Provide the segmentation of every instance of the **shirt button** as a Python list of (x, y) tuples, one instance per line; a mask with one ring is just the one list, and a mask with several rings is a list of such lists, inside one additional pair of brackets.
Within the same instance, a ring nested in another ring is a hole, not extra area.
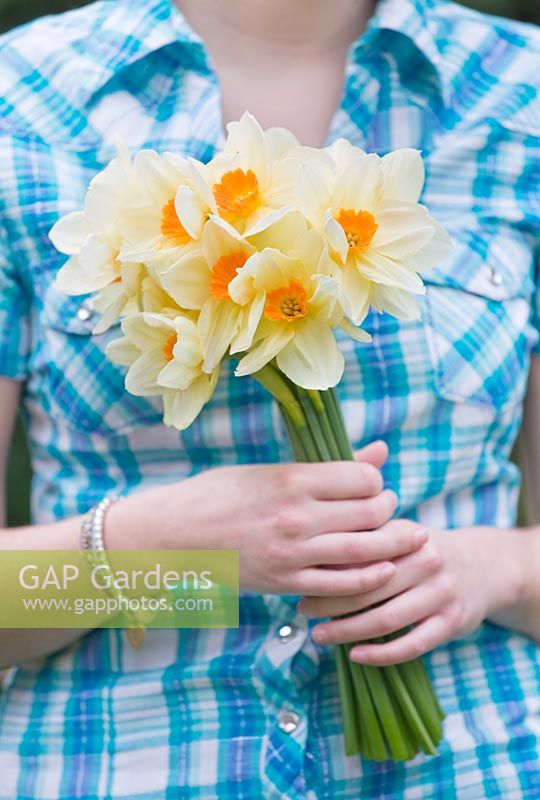
[(279, 715), (278, 724), (280, 730), (287, 734), (292, 734), (298, 727), (300, 723), (300, 719), (298, 714), (292, 711), (284, 711)]
[(77, 318), (82, 322), (87, 322), (92, 318), (94, 314), (94, 310), (92, 301), (86, 299), (81, 305), (77, 312)]
[(296, 632), (294, 627), (287, 624), (280, 627), (278, 631), (278, 635), (281, 642), (285, 643), (294, 637)]
[(501, 286), (503, 282), (503, 276), (492, 267), (490, 270), (490, 274), (489, 279), (492, 284), (497, 287)]

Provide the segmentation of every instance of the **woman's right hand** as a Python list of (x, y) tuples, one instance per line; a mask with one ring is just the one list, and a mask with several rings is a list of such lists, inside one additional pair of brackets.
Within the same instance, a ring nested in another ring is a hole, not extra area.
[(154, 493), (154, 527), (160, 540), (158, 547), (185, 549), (232, 549), (240, 552), (240, 583), (243, 590), (261, 593), (324, 596), (352, 595), (379, 587), (393, 576), (395, 569), (391, 561), (421, 547), (427, 538), (424, 530), (412, 522), (406, 527), (401, 520), (398, 534), (389, 525), (384, 532), (375, 530), (391, 519), (396, 507), (396, 496), (392, 491), (384, 490), (380, 467), (387, 457), (386, 444), (377, 442), (358, 452), (355, 462), (234, 466), (209, 470), (175, 485), (158, 488), (138, 496), (148, 501)]

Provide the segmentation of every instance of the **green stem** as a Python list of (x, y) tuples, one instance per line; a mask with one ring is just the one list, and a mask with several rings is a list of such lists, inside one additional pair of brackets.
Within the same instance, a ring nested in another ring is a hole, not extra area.
[(297, 429), (292, 422), (284, 406), (280, 406), (281, 412), (286, 426), (287, 434), (293, 450), (294, 457), (297, 462), (305, 462), (308, 460), (302, 439), (298, 433)]
[(360, 726), (360, 718), (364, 724), (365, 735), (362, 739), (364, 746), (362, 752), (367, 758), (377, 761), (383, 761), (388, 759), (389, 755), (382, 726), (377, 713), (376, 704), (369, 687), (365, 671), (363, 666), (353, 664), (349, 658), (350, 646), (339, 646), (346, 655), (350, 677), (355, 693), (361, 716), (357, 720), (356, 724)]
[(379, 668), (366, 665), (362, 665), (364, 673), (381, 726), (384, 732), (389, 750), (392, 758), (397, 761), (407, 760), (407, 744), (403, 737), (400, 722), (393, 705), (382, 672)]
[(406, 686), (400, 674), (396, 665), (393, 665), (385, 667), (386, 677), (396, 699), (400, 704), (418, 743), (426, 754), (435, 755), (437, 751), (436, 744), (432, 739), (421, 717), (410, 696)]
[(317, 448), (320, 457), (319, 461), (327, 462), (332, 460), (331, 452), (327, 444), (326, 439), (317, 414), (313, 406), (309, 395), (307, 391), (297, 387), (297, 396), (299, 400), (315, 444)]
[(339, 646), (335, 648), (337, 672), (344, 723), (345, 751), (348, 756), (357, 754), (362, 751), (362, 744), (358, 722), (360, 711), (354, 691), (348, 666), (348, 657), (343, 647)]
[(332, 460), (336, 461), (340, 460), (340, 452), (333, 432), (330, 423), (321, 394), (321, 392), (311, 390), (307, 391), (313, 407), (315, 411)]
[(320, 393), (320, 395), (323, 401), (328, 418), (329, 426), (332, 432), (339, 454), (341, 460), (354, 460), (354, 455), (350, 443), (348, 439), (342, 415), (335, 397), (334, 390), (328, 390)]

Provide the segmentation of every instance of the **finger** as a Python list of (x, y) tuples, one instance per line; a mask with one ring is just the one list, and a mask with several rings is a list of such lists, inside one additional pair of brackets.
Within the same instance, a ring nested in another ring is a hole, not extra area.
[(375, 582), (387, 580), (394, 571), (392, 565), (378, 563), (364, 567), (358, 567), (343, 570), (309, 567), (298, 572), (296, 579), (293, 583), (293, 593), (303, 595), (326, 596), (343, 596), (365, 590)]
[(329, 534), (312, 537), (304, 542), (301, 549), (300, 556), (306, 566), (351, 565), (360, 565), (383, 560), (391, 560), (419, 548), (427, 541), (428, 535), (426, 529), (416, 526), (404, 528), (396, 534), (384, 533), (380, 531), (369, 531)]
[(377, 440), (360, 449), (356, 450), (354, 454), (355, 461), (369, 463), (378, 468), (380, 468), (386, 461), (388, 457), (388, 445), (382, 440)]
[(389, 521), (396, 509), (398, 501), (397, 496), (392, 490), (385, 490), (379, 494), (372, 497), (355, 500), (346, 500), (330, 502), (326, 501), (315, 501), (314, 520), (318, 529), (316, 533), (328, 533), (337, 531), (352, 532), (374, 530), (382, 526)]
[(427, 579), (436, 572), (440, 563), (440, 556), (437, 550), (428, 542), (410, 554), (398, 558), (393, 561), (397, 571), (391, 580), (370, 592), (349, 597), (331, 598), (326, 599), (306, 597), (302, 601), (302, 613), (311, 618), (336, 617), (354, 612), (358, 612), (403, 593)]
[(305, 479), (309, 491), (314, 498), (324, 500), (340, 500), (366, 498), (379, 494), (383, 489), (383, 480), (380, 471), (374, 466), (368, 463), (359, 463), (352, 461), (342, 461), (313, 464), (295, 465), (297, 473), (301, 472)]
[(314, 628), (312, 634), (315, 641), (321, 644), (337, 644), (368, 640), (394, 633), (414, 624), (439, 611), (444, 603), (441, 597), (425, 586), (419, 587), (392, 599), (380, 606), (358, 614), (318, 625)]
[(353, 647), (349, 653), (352, 661), (359, 663), (376, 666), (385, 666), (405, 662), (421, 656), (429, 652), (443, 643), (449, 640), (450, 636), (446, 622), (442, 616), (436, 615), (426, 619), (412, 630), (401, 637), (382, 644), (363, 644), (357, 647)]

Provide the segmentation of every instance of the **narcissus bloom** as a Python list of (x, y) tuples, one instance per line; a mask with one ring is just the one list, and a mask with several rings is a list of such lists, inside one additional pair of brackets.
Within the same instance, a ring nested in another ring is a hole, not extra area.
[[(325, 250), (321, 238), (315, 231), (306, 229), (294, 248), (286, 254), (277, 249), (267, 248), (243, 267), (229, 286), (230, 296), (241, 298), (247, 287), (256, 293), (257, 307), (261, 309), (260, 320), (255, 336), (255, 345), (241, 360), (235, 374), (240, 376), (256, 372), (275, 358), (278, 366), (289, 379), (302, 388), (324, 390), (337, 385), (343, 373), (344, 359), (335, 339), (333, 330), (341, 321), (342, 313), (337, 303), (339, 283), (334, 274), (334, 267)], [(356, 331), (357, 338), (368, 342), (369, 336), (361, 331)]]
[(119, 223), (122, 240), (120, 260), (131, 262), (160, 262), (166, 267), (184, 253), (195, 248), (201, 235), (208, 210), (206, 202), (190, 185), (192, 170), (188, 160), (169, 154), (160, 155), (153, 150), (143, 150), (135, 155), (133, 169), (142, 191), (133, 200), (122, 208)]
[(424, 181), (423, 161), (416, 150), (399, 150), (384, 157), (366, 153), (341, 139), (325, 151), (334, 159), (334, 168), (321, 160), (312, 159), (303, 164), (298, 175), (297, 190), (297, 205), (311, 225), (323, 233), (333, 257), (341, 267), (343, 273), (339, 292), (340, 302), (346, 315), (356, 324), (361, 324), (371, 306), (406, 319), (419, 317), (419, 308), (413, 296), (426, 292), (417, 272), (427, 270), (444, 260), (449, 250), (449, 238), (445, 231), (418, 202)]
[(123, 338), (110, 343), (107, 348), (107, 355), (112, 361), (129, 367), (126, 377), (126, 389), (135, 396), (163, 396), (165, 424), (183, 430), (190, 425), (213, 394), (219, 375), (219, 368), (208, 374), (202, 371), (203, 357), (196, 323), (189, 317), (143, 312), (127, 317), (122, 323)]
[(253, 116), (246, 112), (240, 121), (228, 124), (229, 135), (224, 152), (215, 157), (207, 166), (193, 161), (194, 177), (200, 194), (204, 196), (213, 213), (230, 223), (241, 233), (248, 236), (264, 229), (287, 213), (294, 198), (296, 175), (300, 164), (296, 159), (288, 160), (288, 154), (299, 144), (290, 132), (278, 128), (264, 131)]
[[(141, 188), (136, 176), (129, 153), (121, 147), (118, 157), (112, 160), (108, 166), (91, 181), (84, 203), (84, 211), (71, 213), (59, 220), (51, 230), (49, 236), (56, 249), (71, 257), (57, 274), (56, 281), (60, 290), (69, 295), (79, 295), (101, 290), (114, 283), (120, 283), (126, 276), (119, 257), (122, 240), (118, 225), (119, 217), (123, 207), (139, 196)], [(139, 271), (137, 263), (132, 269), (136, 275)]]
[(201, 241), (201, 250), (187, 254), (161, 276), (161, 284), (180, 306), (187, 309), (200, 310), (199, 327), (202, 348), (205, 355), (204, 371), (212, 372), (230, 348), (235, 352), (248, 349), (251, 345), (261, 312), (263, 299), (257, 297), (253, 288), (235, 300), (229, 293), (229, 285), (241, 268), (253, 258), (257, 258), (257, 250), (233, 228), (218, 217), (212, 217), (205, 226)]

